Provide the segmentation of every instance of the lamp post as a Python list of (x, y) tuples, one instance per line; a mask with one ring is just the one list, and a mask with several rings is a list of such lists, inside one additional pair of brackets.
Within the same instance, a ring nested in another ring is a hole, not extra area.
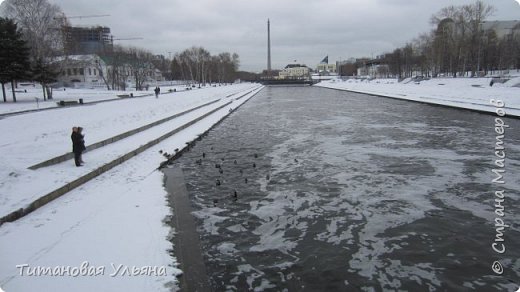
[(479, 22), (478, 25), (478, 32), (477, 36), (478, 40), (478, 46), (477, 63), (477, 76), (478, 78), (480, 74), (480, 70), (481, 52), (481, 34), (482, 28), (481, 30), (482, 22)]

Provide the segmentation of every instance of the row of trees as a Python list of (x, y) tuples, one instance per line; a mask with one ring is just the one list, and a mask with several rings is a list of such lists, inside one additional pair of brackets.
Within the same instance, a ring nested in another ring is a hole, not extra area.
[[(201, 47), (192, 47), (174, 55), (173, 61), (161, 55), (157, 56), (146, 50), (132, 47), (114, 46), (112, 50), (99, 54), (108, 67), (107, 76), (101, 76), (106, 85), (108, 90), (126, 90), (126, 81), (131, 76), (133, 79), (137, 90), (142, 90), (146, 83), (148, 74), (155, 68), (159, 69), (169, 80), (183, 80), (189, 85), (195, 82), (199, 84), (233, 82), (237, 77), (237, 72), (239, 65), (239, 57), (237, 54), (223, 53), (216, 55), (211, 55), (209, 51)], [(101, 67), (97, 68), (102, 71)]]
[(106, 64), (106, 76), (101, 72), (105, 71), (100, 63), (96, 63), (101, 78), (104, 82), (108, 90), (126, 90), (126, 83), (130, 76), (134, 81), (136, 90), (142, 90), (146, 84), (148, 74), (154, 70), (153, 63), (155, 56), (150, 52), (144, 49), (133, 47), (114, 46), (112, 50), (103, 52), (100, 56)]
[(201, 84), (217, 82), (220, 83), (234, 81), (237, 77), (236, 73), (240, 64), (239, 57), (236, 53), (231, 54), (227, 52), (212, 56), (209, 51), (208, 51), (202, 47), (192, 47), (174, 55), (171, 65), (171, 70), (172, 78), (178, 80), (188, 80), (197, 82)]
[(481, 1), (477, 1), (473, 4), (458, 6), (451, 6), (444, 8), (431, 18), (431, 23), (436, 28), (429, 33), (423, 34), (402, 48), (398, 48), (393, 52), (384, 56), (390, 66), (390, 72), (400, 77), (410, 77), (415, 71), (427, 76), (463, 76), (467, 74), (471, 76), (485, 75), (489, 72), (501, 70), (520, 68), (520, 27), (512, 28), (509, 33), (501, 37), (497, 36), (497, 31), (491, 28), (484, 29), (483, 24), (495, 10), (492, 6)]
[[(389, 65), (379, 67), (379, 76), (396, 76), (400, 78), (410, 77), (415, 75), (432, 76), (473, 76), (484, 75), (489, 72), (520, 68), (520, 27), (510, 28), (510, 32), (502, 36), (497, 35), (497, 31), (484, 24), (487, 19), (494, 13), (495, 9), (479, 0), (471, 4), (459, 6), (450, 6), (442, 9), (431, 17), (431, 23), (434, 29), (428, 33), (424, 33), (402, 47), (380, 56), (378, 62)], [(351, 64), (342, 66), (342, 72), (352, 72)], [(361, 66), (367, 60), (361, 60), (356, 66)]]

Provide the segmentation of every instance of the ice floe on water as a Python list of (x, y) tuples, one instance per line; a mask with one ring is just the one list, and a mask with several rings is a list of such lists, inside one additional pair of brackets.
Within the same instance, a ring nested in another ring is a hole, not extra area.
[(216, 208), (207, 208), (192, 212), (193, 215), (197, 218), (201, 219), (204, 223), (203, 225), (204, 231), (214, 235), (218, 234), (218, 228), (217, 224), (226, 220), (227, 218), (228, 217), (216, 215), (223, 210), (219, 208), (214, 207)]

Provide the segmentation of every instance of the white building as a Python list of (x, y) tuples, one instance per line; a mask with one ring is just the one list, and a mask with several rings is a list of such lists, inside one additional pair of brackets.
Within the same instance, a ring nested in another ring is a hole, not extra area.
[(143, 86), (149, 85), (154, 86), (157, 81), (163, 81), (164, 79), (160, 70), (156, 69), (151, 63), (144, 63), (139, 65), (137, 69), (128, 62), (118, 62), (117, 66), (113, 65), (110, 58), (106, 59), (95, 54), (88, 55), (76, 55), (60, 57), (55, 60), (59, 65), (61, 71), (58, 77), (58, 81), (60, 85), (68, 87), (95, 88), (100, 87), (121, 88), (125, 88), (129, 86), (135, 86), (135, 73), (139, 74), (140, 84)]
[(337, 68), (336, 64), (329, 64), (328, 61), (328, 56), (326, 56), (316, 67), (316, 72), (320, 74), (321, 75), (330, 75), (330, 74), (334, 75), (334, 73), (337, 73)]
[(336, 64), (318, 64), (316, 70), (320, 73), (336, 73), (337, 69), (337, 68)]
[(156, 81), (164, 81), (166, 80), (162, 73), (159, 69), (154, 69), (153, 75), (154, 73), (153, 80)]
[(288, 64), (284, 69), (279, 72), (279, 79), (304, 79), (309, 77), (310, 75), (310, 68), (303, 64)]
[(388, 64), (386, 64), (382, 63), (380, 59), (375, 59), (365, 62), (362, 66), (357, 69), (357, 76), (361, 77), (380, 78), (386, 78), (390, 77), (390, 70)]
[(61, 71), (58, 77), (58, 82), (64, 86), (77, 87), (85, 87), (89, 88), (104, 87), (106, 86), (103, 79), (107, 74), (107, 65), (98, 55), (93, 54), (89, 55), (75, 55), (60, 57), (53, 62), (58, 62)]

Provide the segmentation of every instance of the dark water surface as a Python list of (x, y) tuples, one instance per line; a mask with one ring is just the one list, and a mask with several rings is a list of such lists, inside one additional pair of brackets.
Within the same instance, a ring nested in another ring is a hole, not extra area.
[[(495, 140), (494, 116), (467, 111), (312, 87), (267, 87), (213, 130), (171, 166), (182, 167), (198, 224), (208, 272), (214, 291), (515, 291), (520, 283), (520, 174), (520, 121), (507, 119), (505, 185), (492, 184)], [(495, 253), (491, 246), (496, 236), (494, 191), (505, 189), (505, 216), (501, 218), (512, 227), (503, 230), (506, 249), (504, 254)], [(501, 277), (492, 272), (491, 266), (497, 259), (505, 268)]]

